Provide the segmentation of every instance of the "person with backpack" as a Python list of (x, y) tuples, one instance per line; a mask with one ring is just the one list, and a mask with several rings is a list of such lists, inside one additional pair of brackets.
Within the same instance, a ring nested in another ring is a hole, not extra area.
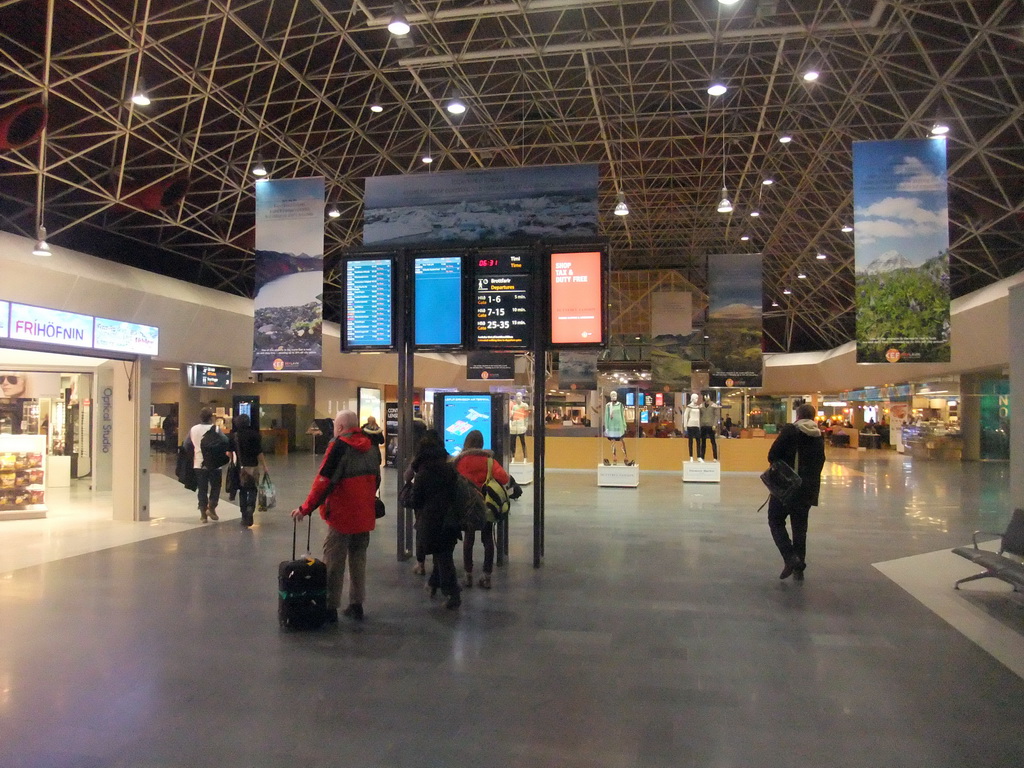
[(228, 454), (230, 445), (228, 438), (217, 427), (213, 422), (214, 411), (207, 406), (200, 410), (200, 423), (195, 425), (190, 429), (189, 436), (194, 452), (193, 464), (196, 476), (198, 507), (202, 523), (219, 520), (216, 510), (218, 504), (222, 481), (221, 467), (227, 464), (230, 458)]
[[(495, 550), (494, 534), (495, 524), (502, 510), (494, 507), (503, 505), (507, 513), (508, 497), (503, 488), (511, 482), (508, 473), (493, 457), (493, 452), (483, 449), (483, 434), (478, 430), (472, 430), (466, 436), (462, 450), (454, 461), (455, 469), (485, 495), (486, 521), (481, 532), (481, 539), (484, 551), (483, 574), (478, 583), (481, 588), (490, 589)], [(463, 547), (463, 557), (465, 572), (464, 585), (468, 588), (473, 586), (473, 552), (476, 536), (476, 530), (468, 529), (464, 532)], [(490, 500), (485, 484), (490, 485), (502, 500)], [(492, 480), (497, 482), (502, 488), (494, 488)]]
[(454, 548), (462, 533), (461, 517), (457, 508), (457, 486), (459, 475), (448, 459), (448, 455), (436, 431), (427, 431), (420, 442), (414, 464), (416, 470), (412, 488), (412, 505), (416, 513), (417, 543), (422, 542), (423, 555), (433, 555), (433, 569), (428, 582), (432, 598), (439, 590), (447, 597), (446, 608), (455, 609), (461, 605), (460, 591), (454, 561)]
[(233, 420), (230, 439), (233, 459), (239, 471), (238, 503), (241, 514), (241, 527), (250, 528), (254, 523), (254, 514), (257, 502), (258, 485), (261, 467), (265, 475), (268, 471), (262, 448), (262, 439), (259, 431), (252, 427), (250, 417), (245, 414), (238, 414)]

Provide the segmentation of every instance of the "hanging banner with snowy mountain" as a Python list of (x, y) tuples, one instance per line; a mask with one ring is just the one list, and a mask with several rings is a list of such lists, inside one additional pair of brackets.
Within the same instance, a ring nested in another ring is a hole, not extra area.
[(708, 260), (708, 290), (709, 312), (704, 331), (708, 360), (710, 364), (709, 387), (760, 387), (762, 381), (762, 256), (758, 254), (711, 255)]
[(857, 362), (950, 362), (950, 330), (949, 249), (946, 149), (945, 139), (855, 142), (853, 146)]
[(324, 177), (258, 181), (256, 186), (255, 280), (253, 372), (314, 372), (322, 370), (322, 317), (325, 185)]
[(363, 244), (368, 245), (386, 244), (392, 245), (440, 242), (492, 243), (496, 241), (528, 242), (550, 237), (587, 239), (598, 235), (598, 196), (599, 166), (594, 164), (477, 170), (365, 178)]

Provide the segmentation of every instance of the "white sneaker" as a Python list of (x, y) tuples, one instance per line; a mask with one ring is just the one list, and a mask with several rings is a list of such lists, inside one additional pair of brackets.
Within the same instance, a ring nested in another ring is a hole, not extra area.
[(697, 461), (701, 463), (704, 463), (704, 459), (699, 457)]

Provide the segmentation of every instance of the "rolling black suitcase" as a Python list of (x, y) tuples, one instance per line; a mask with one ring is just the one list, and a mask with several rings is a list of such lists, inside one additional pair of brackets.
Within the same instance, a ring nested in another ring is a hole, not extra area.
[(293, 521), (293, 539), (292, 560), (280, 562), (278, 576), (278, 588), (279, 602), (278, 609), (279, 623), (282, 628), (306, 630), (317, 629), (325, 623), (327, 618), (327, 572), (325, 563), (309, 554), (312, 517), (311, 515), (307, 535), (307, 555), (299, 559), (295, 559), (297, 521)]

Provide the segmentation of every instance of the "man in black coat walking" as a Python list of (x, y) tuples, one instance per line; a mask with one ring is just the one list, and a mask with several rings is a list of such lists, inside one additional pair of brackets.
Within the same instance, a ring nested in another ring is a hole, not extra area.
[[(803, 580), (806, 563), (806, 540), (810, 507), (818, 505), (821, 472), (825, 461), (824, 436), (814, 421), (815, 410), (812, 405), (806, 403), (797, 407), (795, 423), (784, 425), (769, 451), (768, 456), (769, 463), (782, 460), (794, 468), (802, 481), (799, 489), (790, 500), (784, 503), (773, 495), (768, 504), (768, 523), (773, 538), (784, 561), (784, 568), (778, 578), (784, 579), (792, 575), (798, 580)], [(786, 522), (788, 516), (792, 529), (792, 540), (787, 530)]]

